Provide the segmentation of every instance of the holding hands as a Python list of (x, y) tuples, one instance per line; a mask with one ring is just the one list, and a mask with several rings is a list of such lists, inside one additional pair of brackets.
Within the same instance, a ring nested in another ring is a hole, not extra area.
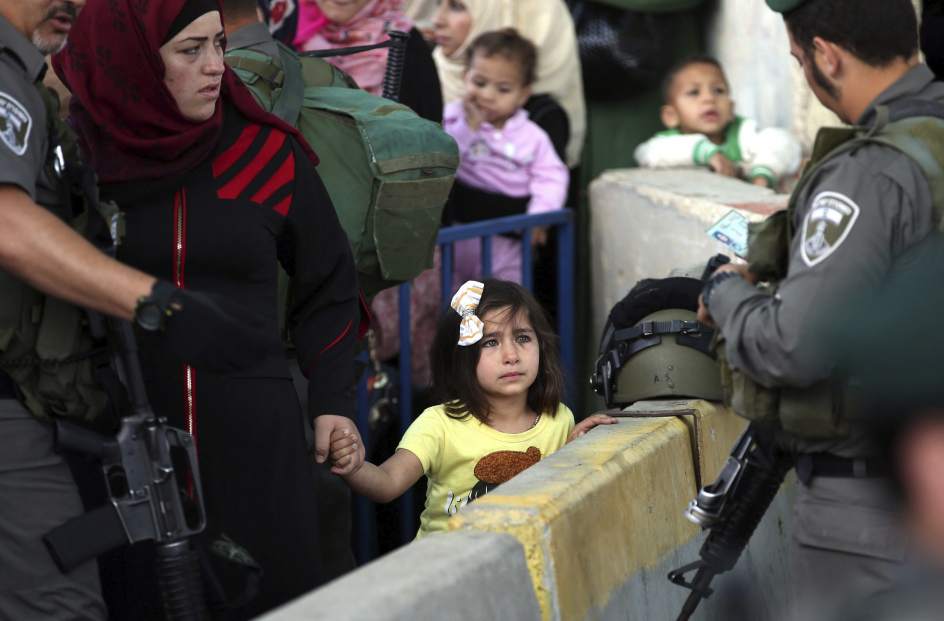
[(330, 458), (331, 472), (338, 475), (350, 475), (359, 469), (365, 460), (365, 447), (356, 426), (351, 420), (343, 416), (329, 415), (320, 415), (315, 420), (315, 459), (318, 464), (323, 463)]

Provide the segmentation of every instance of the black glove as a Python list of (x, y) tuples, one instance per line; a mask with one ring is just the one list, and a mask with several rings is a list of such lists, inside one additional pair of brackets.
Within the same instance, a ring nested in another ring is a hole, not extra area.
[(163, 345), (195, 368), (224, 373), (243, 369), (262, 358), (272, 346), (274, 337), (266, 332), (262, 318), (240, 305), (222, 296), (180, 289), (166, 281), (157, 280), (149, 296), (139, 299), (135, 312), (135, 323), (141, 329), (159, 336)]

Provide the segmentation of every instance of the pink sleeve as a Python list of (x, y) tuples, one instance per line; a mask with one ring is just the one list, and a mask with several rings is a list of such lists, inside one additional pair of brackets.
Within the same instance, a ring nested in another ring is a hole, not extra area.
[(549, 138), (540, 128), (536, 128), (540, 133), (534, 159), (530, 167), (530, 176), (529, 189), (531, 197), (527, 212), (531, 214), (540, 213), (562, 209), (565, 205), (569, 181), (569, 171), (566, 166), (557, 155)]
[(455, 101), (447, 105), (444, 110), (443, 119), (443, 128), (456, 142), (458, 146), (461, 156), (472, 141), (475, 134), (466, 122), (464, 112), (461, 101)]

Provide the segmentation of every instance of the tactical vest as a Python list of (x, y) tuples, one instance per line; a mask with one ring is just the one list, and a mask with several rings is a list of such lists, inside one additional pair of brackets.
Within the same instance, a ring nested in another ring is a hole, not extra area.
[[(96, 378), (96, 367), (107, 366), (109, 361), (108, 351), (92, 338), (85, 313), (81, 308), (41, 293), (7, 272), (0, 270), (0, 367), (16, 384), (21, 402), (31, 413), (42, 419), (62, 417), (102, 429), (108, 429), (114, 421), (107, 421), (103, 415), (108, 409), (108, 399)], [(84, 232), (88, 223), (88, 211), (78, 211), (83, 202), (76, 197), (95, 192), (93, 177), (72, 164), (78, 161), (75, 141), (58, 115), (58, 99), (44, 85), (36, 85), (44, 100), (50, 140), (45, 174), (52, 180), (59, 180), (60, 200), (49, 210), (79, 231)]]
[[(791, 246), (795, 232), (795, 217), (800, 197), (818, 171), (828, 162), (868, 144), (879, 144), (896, 150), (911, 158), (920, 168), (930, 187), (933, 199), (934, 221), (938, 232), (944, 232), (944, 103), (921, 100), (908, 100), (876, 108), (876, 122), (870, 127), (822, 128), (817, 135), (811, 158), (791, 196), (787, 209), (776, 213), (764, 221), (750, 226), (748, 260), (752, 271), (773, 288), (787, 276)], [(848, 382), (837, 379), (826, 380), (806, 388), (779, 387), (768, 389), (727, 364), (723, 337), (717, 340), (717, 352), (721, 366), (724, 400), (738, 415), (753, 420), (777, 421), (784, 430), (797, 436), (810, 439), (838, 439), (848, 435), (850, 422), (859, 411), (854, 389)]]

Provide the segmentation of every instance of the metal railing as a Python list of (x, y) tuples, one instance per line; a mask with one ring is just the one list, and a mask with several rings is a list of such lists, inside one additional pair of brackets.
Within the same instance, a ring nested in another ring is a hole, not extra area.
[[(533, 290), (533, 250), (531, 245), (532, 229), (539, 227), (556, 228), (557, 324), (561, 357), (567, 383), (565, 402), (572, 405), (575, 389), (573, 382), (575, 376), (574, 309), (574, 214), (570, 209), (539, 214), (512, 216), (447, 227), (440, 230), (437, 240), (441, 253), (441, 305), (444, 309), (449, 303), (453, 292), (454, 243), (458, 241), (479, 238), (481, 242), (481, 260), (483, 278), (491, 275), (492, 237), (504, 233), (521, 232), (522, 249), (522, 285), (529, 290)], [(412, 349), (410, 330), (410, 305), (411, 283), (405, 283), (399, 287), (399, 355), (398, 398), (399, 432), (402, 436), (414, 419), (411, 369)], [(353, 511), (354, 552), (360, 564), (377, 557), (376, 527), (373, 502), (354, 494)], [(369, 412), (370, 407), (367, 380), (372, 370), (369, 365), (358, 384), (356, 421), (369, 453), (375, 439), (370, 437)], [(400, 529), (399, 536), (400, 546), (415, 538), (415, 516), (412, 491), (408, 490), (398, 501)]]

